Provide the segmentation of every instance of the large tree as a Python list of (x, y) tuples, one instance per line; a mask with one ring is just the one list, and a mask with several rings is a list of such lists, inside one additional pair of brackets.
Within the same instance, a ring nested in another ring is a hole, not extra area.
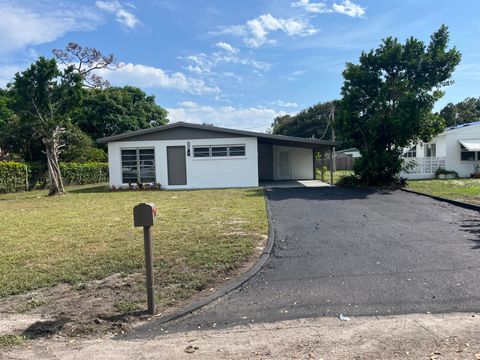
[(451, 126), (459, 124), (467, 123), (480, 120), (480, 98), (469, 97), (460, 102), (455, 104), (451, 103), (447, 104), (439, 113), (441, 117), (445, 120), (447, 126)]
[(86, 90), (82, 106), (75, 114), (74, 121), (79, 127), (83, 131), (95, 139), (126, 132), (161, 125), (167, 123), (167, 111), (155, 103), (155, 97), (146, 95), (141, 89), (135, 87), (128, 86), (124, 87), (111, 87), (104, 89), (90, 89)]
[(29, 131), (32, 138), (40, 139), (43, 147), (43, 152), (46, 156), (49, 179), (49, 194), (52, 195), (65, 193), (59, 165), (59, 153), (63, 145), (61, 137), (69, 123), (71, 114), (81, 101), (82, 85), (82, 76), (71, 67), (67, 67), (62, 71), (58, 68), (57, 63), (54, 59), (48, 59), (41, 57), (25, 71), (16, 74), (14, 80), (9, 86), (9, 90), (11, 98), (11, 105), (18, 122), (18, 127), (24, 131)]
[(338, 105), (338, 101), (328, 101), (330, 102), (319, 103), (301, 111), (295, 115), (285, 115), (276, 117), (272, 125), (272, 133), (293, 136), (308, 138), (327, 139), (331, 139), (332, 132), (331, 130), (332, 110)]
[(443, 95), (442, 88), (451, 83), (450, 78), (462, 55), (454, 48), (448, 49), (449, 36), (448, 28), (444, 25), (432, 35), (428, 45), (412, 37), (402, 44), (395, 38), (390, 37), (384, 40), (377, 49), (362, 53), (358, 64), (348, 63), (343, 73), (344, 79), (342, 90), (341, 110), (337, 125), (337, 130), (341, 138), (358, 148), (362, 156), (355, 171), (362, 181), (372, 185), (393, 182), (402, 168), (403, 163), (401, 157), (402, 149), (418, 141), (427, 141), (443, 129), (445, 123), (441, 117), (432, 113), (433, 106)]

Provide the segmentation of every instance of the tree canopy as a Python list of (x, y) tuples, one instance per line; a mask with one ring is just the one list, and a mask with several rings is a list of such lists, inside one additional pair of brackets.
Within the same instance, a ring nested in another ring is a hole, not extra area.
[(462, 101), (455, 104), (451, 103), (447, 104), (440, 112), (439, 114), (445, 121), (447, 126), (452, 126), (458, 124), (468, 123), (480, 120), (480, 98), (468, 97)]
[(86, 89), (84, 95), (82, 107), (78, 108), (74, 116), (74, 121), (80, 129), (89, 135), (95, 140), (99, 138), (145, 128), (162, 125), (168, 122), (167, 117), (167, 111), (155, 103), (155, 97), (146, 95), (141, 89), (135, 87), (127, 86), (125, 87), (110, 87), (103, 89)]
[(331, 127), (329, 127), (333, 105), (338, 106), (338, 101), (328, 101), (330, 102), (319, 103), (301, 111), (295, 115), (285, 115), (276, 117), (272, 125), (272, 133), (293, 136), (308, 138), (327, 139), (331, 139)]
[(412, 37), (402, 44), (395, 38), (387, 37), (377, 49), (362, 53), (358, 64), (348, 63), (343, 73), (344, 81), (342, 88), (341, 110), (337, 125), (337, 130), (340, 137), (351, 145), (358, 148), (362, 156), (355, 173), (363, 180), (370, 184), (389, 183), (394, 182), (402, 167), (401, 155), (404, 148), (420, 140), (426, 141), (440, 132), (445, 124), (441, 117), (432, 113), (433, 106), (443, 95), (441, 88), (450, 84), (453, 71), (460, 61), (462, 55), (454, 48), (448, 49), (449, 37), (448, 28), (444, 25), (432, 35), (428, 45)]

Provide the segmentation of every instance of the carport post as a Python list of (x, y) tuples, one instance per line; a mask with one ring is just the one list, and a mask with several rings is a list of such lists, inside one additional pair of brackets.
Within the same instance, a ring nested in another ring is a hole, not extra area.
[(324, 153), (322, 150), (321, 154), (321, 158), (320, 156), (321, 162), (321, 181), (324, 182)]
[(330, 182), (332, 186), (333, 184), (333, 174), (334, 176), (333, 167), (333, 151), (332, 149), (334, 148), (331, 148), (330, 151)]

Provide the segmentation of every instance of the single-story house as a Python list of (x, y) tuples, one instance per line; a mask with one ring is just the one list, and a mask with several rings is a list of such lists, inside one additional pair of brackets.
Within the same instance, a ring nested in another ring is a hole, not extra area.
[(160, 183), (162, 187), (170, 189), (212, 188), (235, 187), (257, 187), (260, 181), (293, 180), (309, 180), (315, 178), (315, 159), (318, 152), (323, 160), (325, 152), (331, 154), (331, 148), (337, 144), (330, 141), (269, 134), (182, 122), (177, 122), (169, 124), (99, 139), (99, 143), (108, 144), (110, 185), (119, 186), (140, 183)]
[(480, 121), (450, 127), (427, 143), (420, 142), (409, 148), (405, 149), (403, 155), (406, 161), (412, 165), (412, 168), (401, 174), (403, 177), (414, 179), (433, 178), (437, 169), (439, 168), (456, 171), (460, 177), (468, 177), (475, 172), (475, 167), (480, 165)]
[[(426, 179), (435, 177), (435, 173), (438, 168), (456, 171), (460, 177), (469, 177), (472, 173), (480, 171), (480, 121), (447, 127), (443, 132), (435, 137), (430, 141), (426, 143), (420, 142), (403, 150), (403, 156), (406, 162), (411, 166), (400, 174), (402, 177), (410, 179)], [(354, 156), (359, 151), (355, 149), (347, 149)]]

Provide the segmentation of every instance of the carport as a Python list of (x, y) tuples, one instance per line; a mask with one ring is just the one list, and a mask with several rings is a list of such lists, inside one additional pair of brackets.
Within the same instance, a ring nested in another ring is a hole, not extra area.
[[(300, 180), (312, 180), (316, 179), (316, 159), (320, 158), (321, 167), (323, 168), (326, 155), (330, 156), (330, 161), (332, 161), (333, 147), (336, 146), (336, 142), (316, 139), (306, 139), (295, 137), (265, 134), (257, 137), (258, 155), (258, 166), (259, 182), (285, 181)], [(333, 184), (333, 170), (330, 168), (330, 175), (331, 181)], [(323, 171), (321, 181), (325, 181)]]

